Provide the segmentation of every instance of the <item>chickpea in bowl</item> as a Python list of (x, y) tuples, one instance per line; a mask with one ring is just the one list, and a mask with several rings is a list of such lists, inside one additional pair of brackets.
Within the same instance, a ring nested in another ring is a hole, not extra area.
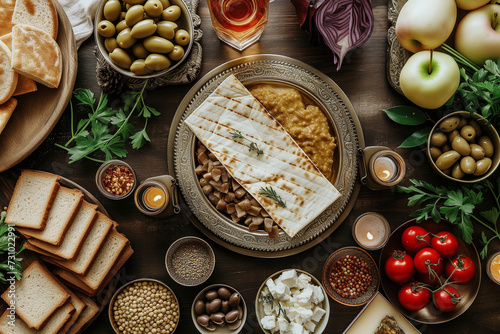
[(192, 47), (193, 41), (193, 20), (191, 14), (183, 0), (102, 0), (97, 10), (94, 28), (96, 43), (100, 52), (113, 69), (128, 77), (143, 79), (162, 76), (176, 68), (186, 59)]
[(485, 179), (491, 175), (498, 167), (500, 163), (500, 138), (494, 127), (486, 124), (486, 121), (476, 114), (473, 117), (469, 112), (463, 111), (458, 111), (445, 116), (436, 123), (429, 136), (427, 146), (427, 152), (432, 168), (440, 175), (451, 180), (467, 183), (474, 183)]

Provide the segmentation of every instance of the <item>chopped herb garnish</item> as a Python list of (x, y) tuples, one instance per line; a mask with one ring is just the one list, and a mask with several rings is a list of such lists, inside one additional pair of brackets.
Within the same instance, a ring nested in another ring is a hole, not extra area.
[(246, 140), (250, 142), (249, 147), (249, 151), (254, 151), (257, 153), (257, 157), (265, 152), (257, 147), (259, 146), (254, 142), (248, 139), (239, 131), (230, 131), (231, 137), (231, 139), (241, 139)]
[(271, 293), (262, 296), (264, 302), (269, 303), (271, 304), (271, 308), (273, 308), (275, 303), (278, 307), (278, 318), (282, 312), (283, 315), (283, 318), (289, 323), (291, 323), (291, 321), (287, 315), (285, 310), (282, 307), (279, 301), (275, 300)]
[(276, 192), (272, 187), (261, 187), (259, 194), (269, 198), (276, 202), (279, 206), (286, 207), (286, 204), (282, 199)]

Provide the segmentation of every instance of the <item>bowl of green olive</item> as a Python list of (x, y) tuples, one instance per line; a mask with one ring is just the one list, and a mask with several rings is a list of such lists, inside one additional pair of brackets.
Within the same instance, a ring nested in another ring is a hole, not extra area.
[(494, 173), (500, 164), (500, 137), (496, 130), (492, 125), (488, 124), (486, 120), (477, 114), (472, 115), (466, 111), (456, 111), (445, 116), (436, 123), (430, 132), (427, 145), (427, 152), (432, 168), (440, 175), (451, 180), (467, 183), (471, 183), (478, 182), (487, 178)]
[(193, 43), (193, 20), (191, 14), (183, 0), (102, 0), (97, 10), (94, 28), (96, 43), (100, 52), (113, 69), (126, 76), (141, 79), (163, 76), (178, 67), (189, 56)]

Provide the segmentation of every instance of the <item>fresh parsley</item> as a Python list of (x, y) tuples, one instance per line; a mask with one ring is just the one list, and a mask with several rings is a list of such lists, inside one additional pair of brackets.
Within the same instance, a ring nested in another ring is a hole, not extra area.
[[(473, 222), (478, 223), (494, 235), (487, 238), (486, 233), (482, 232), (480, 241), (482, 248), (480, 254), (483, 259), (486, 258), (489, 244), (496, 239), (500, 240), (500, 231), (498, 228), (497, 223), (500, 216), (500, 179), (499, 177), (494, 185), (489, 179), (469, 187), (461, 185), (447, 187), (445, 186), (435, 186), (427, 182), (411, 179), (412, 185), (408, 187), (398, 186), (397, 191), (408, 194), (408, 206), (416, 206), (420, 208), (410, 215), (415, 218), (418, 223), (428, 219), (433, 219), (437, 223), (443, 218), (451, 222), (456, 226), (461, 237), (466, 243), (471, 243), (473, 238), (474, 226)], [(488, 191), (491, 195), (493, 200), (493, 205), (490, 209), (477, 213), (477, 206), (483, 203), (485, 196), (484, 191)]]
[(254, 142), (245, 137), (240, 131), (230, 131), (231, 137), (231, 139), (241, 139), (246, 140), (250, 142), (249, 147), (249, 152), (254, 151), (257, 153), (257, 157), (265, 152), (257, 147), (259, 146)]
[(15, 229), (14, 227), (7, 224), (4, 221), (6, 215), (6, 211), (2, 211), (0, 214), (0, 256), (6, 259), (0, 263), (0, 283), (4, 284), (7, 283), (6, 275), (14, 275), (17, 280), (21, 280), (22, 276), (22, 267), (21, 263), (23, 259), (17, 256), (25, 249), (23, 245), (21, 245), (20, 250), (16, 252), (13, 248), (15, 246), (15, 242), (17, 238), (16, 234), (14, 233)]
[(282, 199), (276, 192), (272, 187), (261, 187), (259, 194), (263, 196), (267, 197), (271, 199), (277, 204), (280, 206), (285, 208), (286, 206), (286, 204)]
[[(127, 91), (122, 95), (123, 103), (123, 108), (113, 109), (109, 104), (107, 93), (102, 92), (96, 107), (96, 100), (93, 93), (87, 89), (78, 88), (73, 93), (73, 97), (78, 101), (77, 105), (91, 109), (86, 118), (80, 119), (75, 127), (75, 114), (73, 101), (70, 101), (71, 125), (71, 138), (63, 145), (55, 143), (55, 146), (66, 150), (70, 156), (70, 164), (85, 158), (97, 162), (107, 161), (115, 157), (125, 158), (128, 152), (125, 144), (130, 141), (133, 149), (138, 149), (144, 146), (150, 139), (146, 131), (147, 124), (151, 116), (159, 116), (160, 114), (156, 109), (146, 105), (144, 99), (145, 83), (140, 91)], [(138, 111), (137, 116), (144, 118), (144, 127), (140, 130), (136, 131), (135, 127), (130, 123), (130, 118)], [(97, 151), (104, 153), (104, 160), (96, 158), (93, 154)]]

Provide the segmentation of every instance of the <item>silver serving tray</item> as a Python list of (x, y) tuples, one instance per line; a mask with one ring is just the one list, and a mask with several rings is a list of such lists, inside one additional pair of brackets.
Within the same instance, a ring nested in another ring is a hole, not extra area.
[(388, 0), (388, 16), (389, 26), (387, 36), (388, 43), (387, 50), (387, 76), (390, 84), (395, 90), (401, 94), (403, 94), (399, 84), (399, 79), (401, 71), (410, 53), (404, 49), (398, 42), (395, 31), (396, 22), (402, 7), (408, 0)]
[[(357, 195), (358, 158), (357, 153), (359, 147), (364, 147), (364, 140), (359, 121), (349, 100), (339, 87), (326, 75), (303, 63), (294, 59), (277, 55), (255, 55), (235, 59), (216, 68), (203, 77), (188, 93), (178, 108), (172, 124), (168, 142), (169, 156), (173, 153), (173, 161), (169, 159), (169, 171), (174, 173), (190, 212), (184, 212), (189, 216), (191, 211), (197, 218), (189, 217), (200, 230), (217, 242), (237, 252), (258, 257), (275, 257), (291, 255), (306, 249), (308, 244), (313, 245), (327, 237), (342, 221), (350, 210)], [(325, 113), (337, 139), (337, 145), (335, 160), (337, 172), (332, 182), (341, 193), (341, 197), (311, 223), (292, 239), (281, 230), (278, 239), (270, 239), (265, 231), (249, 232), (246, 226), (232, 222), (230, 218), (216, 210), (203, 193), (199, 184), (195, 171), (195, 158), (194, 149), (196, 137), (184, 121), (218, 86), (225, 78), (233, 74), (246, 85), (258, 83), (272, 83), (294, 87), (313, 100)]]

